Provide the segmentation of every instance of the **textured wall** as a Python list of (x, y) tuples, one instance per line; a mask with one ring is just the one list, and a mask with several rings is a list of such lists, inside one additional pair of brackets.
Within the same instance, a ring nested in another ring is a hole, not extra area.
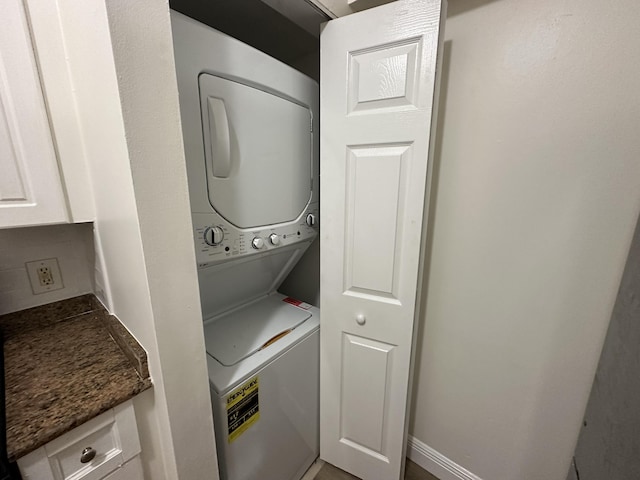
[(637, 226), (600, 360), (575, 454), (575, 461), (580, 480), (627, 480), (640, 478), (640, 269), (640, 221)]
[(420, 332), (411, 435), (485, 480), (566, 479), (640, 208), (640, 139), (638, 135), (640, 68), (639, 1), (627, 0), (605, 3), (574, 0), (450, 0), (445, 33), (445, 51), (441, 99), (440, 140), (434, 173), (435, 191), (425, 310)]

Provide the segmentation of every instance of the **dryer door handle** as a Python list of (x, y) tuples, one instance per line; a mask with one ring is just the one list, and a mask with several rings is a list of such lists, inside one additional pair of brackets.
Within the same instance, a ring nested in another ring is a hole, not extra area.
[(207, 98), (210, 141), (212, 172), (214, 177), (222, 178), (226, 178), (230, 175), (231, 167), (230, 136), (229, 126), (225, 103), (222, 99), (211, 97)]

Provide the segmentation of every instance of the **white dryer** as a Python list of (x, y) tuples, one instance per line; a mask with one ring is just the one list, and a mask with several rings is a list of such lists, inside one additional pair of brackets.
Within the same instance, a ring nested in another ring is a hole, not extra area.
[(319, 93), (316, 82), (259, 51), (172, 10), (171, 15), (200, 290), (219, 463), (223, 480), (298, 480), (318, 455), (319, 309), (276, 293), (278, 287), (317, 235), (319, 178), (318, 167), (319, 139), (317, 134)]

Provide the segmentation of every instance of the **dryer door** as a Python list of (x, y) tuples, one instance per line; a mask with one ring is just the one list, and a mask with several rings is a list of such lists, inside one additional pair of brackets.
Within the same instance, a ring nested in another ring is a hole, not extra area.
[(200, 97), (209, 201), (215, 210), (228, 221), (239, 228), (251, 228), (294, 221), (301, 215), (311, 198), (312, 156), (312, 117), (310, 109), (280, 96), (215, 75), (204, 73), (199, 76)]

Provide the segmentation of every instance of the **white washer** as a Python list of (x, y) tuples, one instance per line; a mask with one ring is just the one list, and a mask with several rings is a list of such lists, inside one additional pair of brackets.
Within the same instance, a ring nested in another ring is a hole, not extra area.
[[(306, 309), (286, 303), (283, 295), (275, 294), (205, 325), (205, 337), (207, 344), (215, 354), (207, 356), (210, 379), (218, 451), (222, 478), (233, 479), (287, 480), (300, 478), (318, 455), (319, 417), (319, 337), (318, 308), (303, 305)], [(288, 334), (260, 351), (260, 347), (279, 334), (290, 330)], [(230, 343), (223, 338), (234, 338)]]
[(319, 332), (319, 309), (288, 298), (275, 291), (317, 235), (319, 177), (318, 168), (319, 139), (316, 130), (319, 97), (317, 83), (293, 69), (248, 46), (172, 10), (171, 15), (184, 142), (185, 147), (207, 357), (219, 462), (223, 480), (298, 480), (319, 454)]

